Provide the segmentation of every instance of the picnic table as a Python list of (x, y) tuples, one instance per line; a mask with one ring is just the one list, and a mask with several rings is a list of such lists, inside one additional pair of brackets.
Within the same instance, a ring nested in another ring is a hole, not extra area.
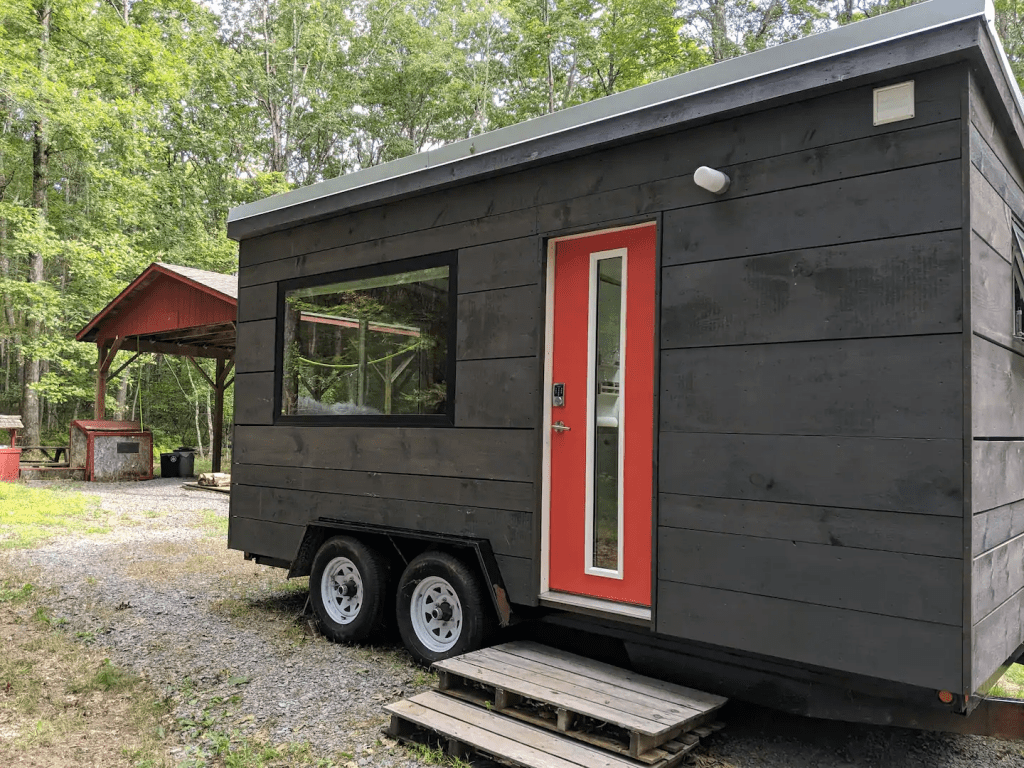
[(21, 449), (23, 458), (25, 453), (32, 451), (37, 451), (42, 453), (45, 458), (41, 460), (37, 459), (30, 460), (22, 458), (22, 463), (31, 464), (35, 464), (50, 463), (57, 464), (68, 461), (68, 446), (32, 446), (24, 445), (22, 446), (15, 446)]

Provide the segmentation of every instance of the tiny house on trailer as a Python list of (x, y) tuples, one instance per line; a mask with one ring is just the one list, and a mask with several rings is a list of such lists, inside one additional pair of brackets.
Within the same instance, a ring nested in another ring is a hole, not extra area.
[(347, 641), (369, 637), (395, 612), (404, 642), (423, 661), (445, 658), (486, 641), (490, 626), (529, 616), (561, 631), (588, 631), (614, 640), (637, 670), (726, 695), (816, 716), (923, 723), (930, 713), (968, 713), (1024, 645), (1024, 143), (1024, 109), (983, 0), (932, 1), (235, 209), (228, 230), (240, 243), (236, 406), (229, 544), (257, 562), (311, 577), (312, 601), (329, 636)]

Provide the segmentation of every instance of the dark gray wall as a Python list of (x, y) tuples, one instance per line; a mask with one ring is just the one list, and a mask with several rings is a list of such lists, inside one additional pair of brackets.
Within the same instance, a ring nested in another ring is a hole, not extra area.
[(1024, 176), (1013, 159), (1002, 130), (998, 127), (984, 95), (972, 81), (970, 105), (971, 292), (972, 484), (972, 567), (971, 578), (972, 690), (978, 690), (1024, 641), (1022, 610), (1024, 603), (1024, 341), (1013, 337), (1012, 216), (1024, 218)]
[(741, 190), (754, 180), (777, 182), (779, 191), (666, 212), (663, 260), (657, 630), (667, 634), (936, 689), (962, 688), (963, 618), (963, 216), (961, 90), (966, 87), (966, 70), (947, 70), (917, 77), (917, 119), (873, 128), (869, 90), (858, 92), (842, 115), (807, 110), (803, 136), (831, 135), (825, 147), (779, 155), (733, 175)]
[[(242, 242), (231, 546), (290, 560), (306, 520), (324, 515), (489, 537), (501, 561), (513, 601), (534, 602), (543, 318), (543, 245), (545, 237), (662, 217), (662, 279), (657, 632), (762, 654), (912, 684), (959, 690), (962, 668), (963, 397), (961, 95), (967, 68), (954, 66), (916, 74), (917, 117), (904, 123), (871, 126), (872, 84), (373, 209)], [(458, 363), (455, 429), (272, 426), (276, 281), (453, 249), (459, 250)], [(727, 170), (734, 185), (721, 201), (694, 186), (691, 173), (703, 163)]]

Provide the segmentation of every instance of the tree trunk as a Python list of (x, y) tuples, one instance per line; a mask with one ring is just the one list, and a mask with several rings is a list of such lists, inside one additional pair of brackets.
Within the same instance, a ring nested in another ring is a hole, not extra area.
[[(50, 149), (46, 116), (40, 112), (33, 123), (33, 171), (32, 204), (42, 223), (46, 224), (47, 206), (48, 167)], [(40, 407), (38, 394), (35, 389), (41, 378), (40, 360), (27, 356), (25, 367), (25, 377), (22, 404), (22, 418), (25, 428), (25, 444), (38, 446), (40, 439)], [(48, 54), (52, 6), (49, 0), (42, 0), (38, 8), (38, 18), (40, 25), (40, 39), (39, 54), (40, 76), (44, 81), (48, 76)], [(29, 283), (40, 283), (44, 282), (44, 267), (42, 251), (29, 252)], [(29, 337), (36, 341), (42, 334), (42, 322), (38, 319), (30, 319), (28, 329)]]
[(127, 404), (127, 398), (129, 379), (129, 372), (126, 370), (122, 375), (116, 397), (115, 420), (125, 420)]
[(728, 57), (727, 51), (728, 31), (726, 8), (726, 0), (712, 0), (711, 7), (711, 50), (713, 59), (715, 63), (723, 61)]

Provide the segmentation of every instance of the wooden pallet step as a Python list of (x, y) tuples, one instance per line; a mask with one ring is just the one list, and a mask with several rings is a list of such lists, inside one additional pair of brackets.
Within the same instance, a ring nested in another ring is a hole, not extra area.
[[(639, 768), (637, 763), (554, 733), (511, 720), (501, 715), (429, 690), (412, 698), (387, 705), (384, 709), (392, 716), (388, 734), (404, 741), (415, 741), (418, 729), (425, 729), (441, 735), (448, 745), (450, 753), (462, 755), (467, 747), (490, 757), (525, 768)], [(686, 753), (681, 752), (658, 763), (654, 768), (674, 768)]]
[[(470, 702), (493, 707), (525, 722), (566, 733), (576, 739), (620, 753), (649, 764), (659, 763), (672, 753), (657, 748), (686, 732), (709, 722), (714, 712), (726, 702), (724, 698), (653, 679), (534, 643), (514, 642), (436, 663), (442, 692)], [(613, 726), (612, 735), (594, 728), (590, 720)]]

